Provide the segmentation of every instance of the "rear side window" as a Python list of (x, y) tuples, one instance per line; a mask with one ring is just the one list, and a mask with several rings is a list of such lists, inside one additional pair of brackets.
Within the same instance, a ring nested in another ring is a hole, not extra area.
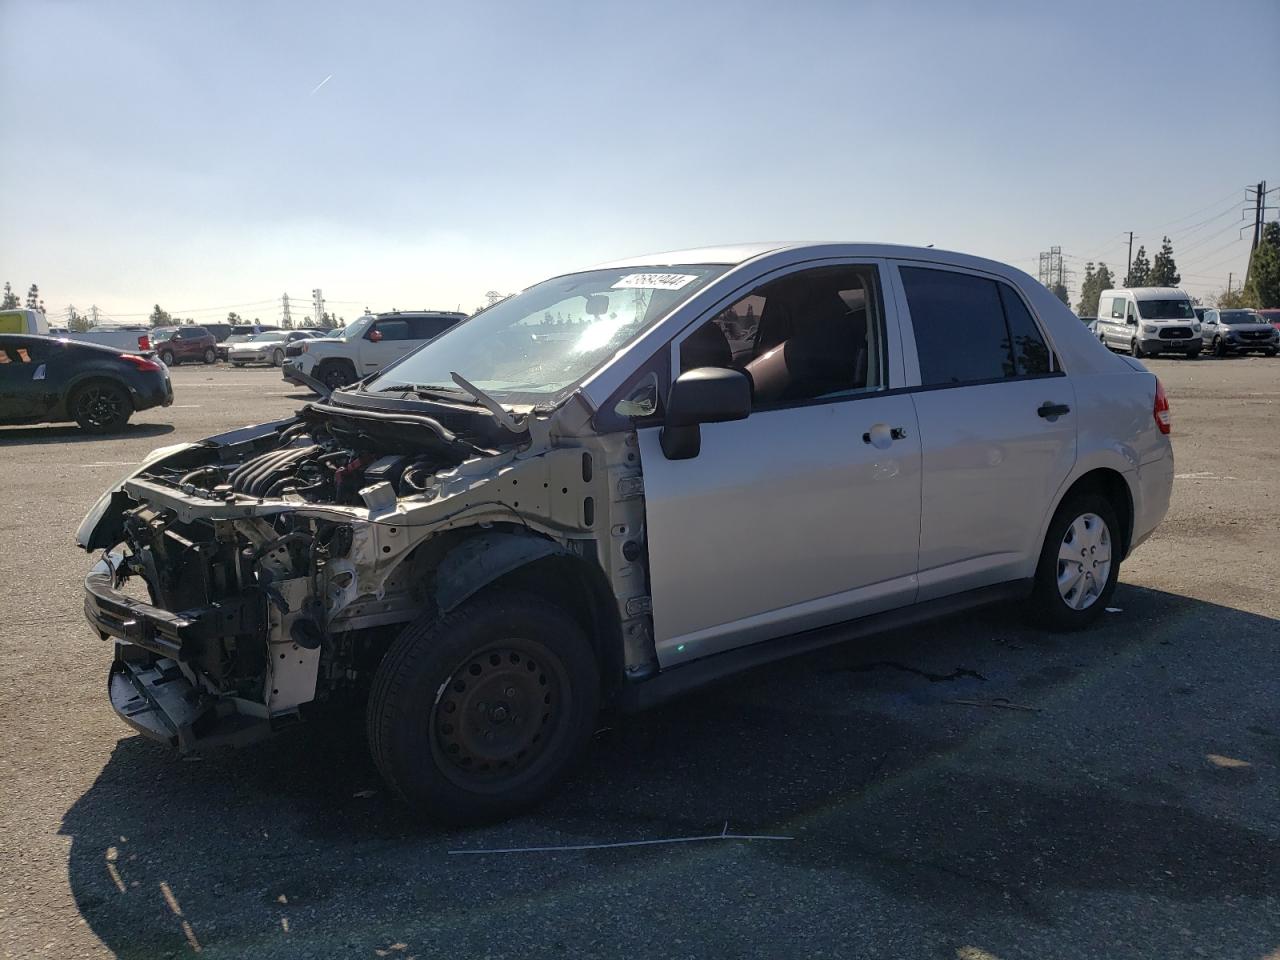
[(1114, 319), (1124, 319), (1126, 302), (1125, 298), (1113, 298), (1110, 316)]
[(410, 327), (413, 339), (427, 340), (437, 336), (456, 322), (455, 318), (433, 317), (416, 317), (410, 319)]
[(997, 286), (1010, 332), (1014, 355), (1015, 369), (1018, 376), (1044, 375), (1051, 372), (1052, 364), (1050, 351), (1039, 330), (1022, 300), (1014, 290), (1006, 284), (1000, 282)]
[(188, 328), (187, 336), (192, 337), (205, 337), (210, 335), (206, 329), (202, 327), (193, 327)]
[(901, 273), (917, 347), (922, 386), (955, 385), (1050, 373), (1053, 367), (1050, 350), (1022, 300), (1010, 286), (985, 278), (956, 272), (925, 268), (901, 267)]

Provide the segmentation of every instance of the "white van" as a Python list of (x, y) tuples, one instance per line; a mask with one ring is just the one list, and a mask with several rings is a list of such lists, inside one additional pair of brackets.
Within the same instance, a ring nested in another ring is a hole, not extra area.
[(1202, 351), (1201, 327), (1190, 298), (1184, 291), (1168, 286), (1104, 290), (1099, 299), (1097, 329), (1100, 341), (1109, 348), (1126, 351), (1135, 357), (1172, 353), (1181, 354), (1192, 360)]

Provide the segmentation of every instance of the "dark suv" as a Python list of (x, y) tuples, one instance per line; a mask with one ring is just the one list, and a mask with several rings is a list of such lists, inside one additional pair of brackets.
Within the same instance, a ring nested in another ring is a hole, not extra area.
[(160, 361), (169, 366), (188, 361), (197, 361), (212, 365), (216, 359), (216, 339), (208, 330), (200, 326), (156, 327), (151, 333), (151, 345)]

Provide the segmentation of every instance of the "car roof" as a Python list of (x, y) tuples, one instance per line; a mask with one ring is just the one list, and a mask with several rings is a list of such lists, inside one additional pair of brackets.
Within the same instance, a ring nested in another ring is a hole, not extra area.
[(1169, 287), (1143, 287), (1125, 288), (1121, 287), (1103, 291), (1103, 294), (1109, 293), (1120, 294), (1128, 293), (1133, 295), (1136, 300), (1155, 299), (1180, 298), (1190, 299), (1187, 293), (1179, 288)]

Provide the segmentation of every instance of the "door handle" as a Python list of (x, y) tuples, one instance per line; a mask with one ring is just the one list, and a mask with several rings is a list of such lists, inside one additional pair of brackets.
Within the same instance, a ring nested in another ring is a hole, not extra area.
[(1038, 408), (1037, 413), (1041, 418), (1052, 419), (1062, 416), (1070, 412), (1070, 406), (1066, 404), (1057, 404), (1049, 402), (1045, 402)]
[(895, 440), (905, 439), (907, 435), (905, 428), (901, 427), (886, 428), (885, 424), (875, 424), (869, 432), (865, 432), (862, 436), (863, 443), (876, 445), (882, 447)]

